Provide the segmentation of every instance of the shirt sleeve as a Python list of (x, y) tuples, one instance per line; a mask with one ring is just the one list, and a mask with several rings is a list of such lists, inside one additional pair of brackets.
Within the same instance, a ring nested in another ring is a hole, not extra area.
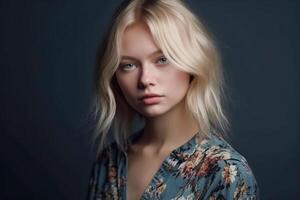
[(249, 166), (245, 160), (237, 160), (231, 159), (233, 160), (219, 160), (214, 168), (214, 173), (211, 174), (209, 178), (210, 184), (206, 193), (206, 199), (222, 199), (245, 200), (259, 200), (259, 192), (256, 180)]
[(99, 164), (95, 163), (94, 162), (93, 167), (91, 171), (91, 175), (89, 180), (88, 195), (87, 200), (92, 200), (96, 199), (95, 195), (96, 195), (97, 188), (98, 172), (98, 165)]
[(107, 162), (107, 160), (106, 153), (102, 153), (98, 160), (96, 160), (93, 164), (89, 181), (88, 190), (87, 200), (94, 200), (103, 199), (102, 196), (102, 191), (104, 188), (106, 179), (104, 178), (107, 176), (107, 172), (106, 168), (108, 160)]

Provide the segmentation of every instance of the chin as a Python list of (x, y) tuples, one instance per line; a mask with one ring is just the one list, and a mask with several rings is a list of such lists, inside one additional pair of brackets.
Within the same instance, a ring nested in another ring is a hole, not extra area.
[(160, 114), (156, 113), (141, 113), (142, 116), (146, 118), (154, 118), (160, 116)]
[(162, 110), (160, 107), (159, 109), (153, 108), (147, 108), (149, 109), (145, 109), (141, 111), (138, 111), (141, 115), (147, 118), (159, 117), (160, 116), (166, 113), (167, 112), (166, 110)]

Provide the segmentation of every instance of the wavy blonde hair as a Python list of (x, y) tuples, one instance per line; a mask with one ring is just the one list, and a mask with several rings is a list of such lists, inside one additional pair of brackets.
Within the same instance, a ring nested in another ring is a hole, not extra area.
[(229, 123), (224, 111), (221, 100), (224, 96), (224, 79), (219, 54), (213, 39), (204, 26), (185, 4), (180, 0), (127, 0), (122, 3), (113, 17), (112, 23), (102, 44), (98, 58), (98, 63), (96, 68), (95, 89), (95, 98), (93, 110), (93, 114), (96, 118), (97, 123), (95, 135), (100, 139), (99, 150), (103, 149), (108, 133), (112, 134), (115, 141), (120, 148), (124, 150), (128, 144), (128, 138), (131, 132), (132, 122), (137, 115), (136, 111), (132, 109), (126, 101), (116, 81), (114, 74), (118, 67), (120, 60), (120, 48), (122, 35), (127, 27), (141, 20), (146, 23), (155, 42), (162, 51), (166, 57), (172, 63), (181, 70), (189, 73), (192, 77), (189, 89), (186, 96), (186, 105), (189, 110), (197, 121), (203, 136), (209, 136), (213, 134), (223, 137), (229, 128)]

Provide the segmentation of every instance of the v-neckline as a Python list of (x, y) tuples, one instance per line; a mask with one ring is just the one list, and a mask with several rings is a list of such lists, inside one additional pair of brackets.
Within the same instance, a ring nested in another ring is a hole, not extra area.
[[(148, 189), (155, 184), (155, 181), (159, 180), (160, 175), (163, 173), (164, 167), (166, 165), (167, 165), (169, 160), (171, 159), (172, 155), (176, 155), (176, 152), (180, 151), (182, 149), (184, 149), (189, 146), (195, 146), (196, 144), (196, 138), (199, 132), (198, 130), (191, 138), (190, 138), (184, 143), (181, 145), (172, 150), (163, 160), (159, 166), (158, 170), (156, 170), (150, 181), (146, 186), (143, 191), (142, 194), (139, 199), (141, 200), (145, 199), (145, 196)], [(125, 181), (126, 179), (125, 186), (125, 196), (126, 200), (128, 200), (128, 175), (128, 154), (126, 149), (125, 155), (126, 159), (125, 172)], [(136, 140), (139, 136), (141, 136), (143, 129), (142, 129), (130, 137), (130, 142), (132, 142)]]

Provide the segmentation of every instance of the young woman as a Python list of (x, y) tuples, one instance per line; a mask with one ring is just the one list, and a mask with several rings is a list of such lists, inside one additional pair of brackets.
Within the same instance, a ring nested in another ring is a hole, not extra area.
[[(228, 128), (228, 123), (222, 107), (223, 88), (224, 84), (219, 56), (213, 41), (201, 23), (181, 0), (132, 0), (123, 2), (118, 9), (103, 45), (102, 53), (98, 56), (100, 61), (97, 69), (96, 90), (97, 94), (96, 111), (98, 122), (97, 132), (100, 139), (100, 148), (91, 177), (89, 195), (89, 200), (104, 199), (126, 199), (130, 200), (147, 199), (258, 199), (258, 189), (255, 179), (244, 157), (232, 148), (223, 138)], [(143, 119), (144, 127), (135, 134), (131, 134), (132, 130), (132, 122), (136, 119)], [(113, 142), (108, 143), (106, 137), (112, 133)]]

